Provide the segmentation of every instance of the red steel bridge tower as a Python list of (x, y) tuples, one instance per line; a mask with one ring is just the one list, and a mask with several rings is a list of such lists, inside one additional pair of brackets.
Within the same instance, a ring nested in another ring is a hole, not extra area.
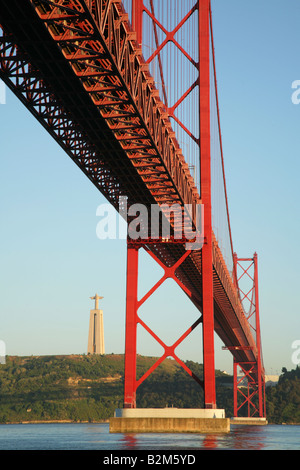
[[(165, 112), (179, 123), (194, 141), (199, 151), (201, 147), (200, 170), (201, 201), (205, 209), (204, 224), (205, 242), (202, 247), (202, 303), (199, 299), (197, 303), (202, 305), (202, 316), (171, 346), (167, 345), (152, 331), (146, 325), (138, 315), (138, 309), (149, 297), (166, 279), (171, 278), (192, 298), (192, 293), (176, 276), (176, 271), (191, 253), (188, 249), (184, 254), (179, 256), (171, 267), (164, 262), (151, 253), (153, 257), (165, 271), (164, 276), (149, 292), (144, 298), (138, 301), (137, 297), (138, 275), (138, 253), (141, 246), (147, 250), (147, 242), (142, 245), (138, 245), (129, 241), (128, 246), (126, 332), (125, 361), (125, 393), (124, 406), (133, 409), (136, 405), (136, 391), (138, 387), (151, 372), (167, 357), (173, 357), (204, 389), (205, 403), (205, 408), (216, 408), (214, 345), (213, 271), (212, 248), (211, 202), (210, 114), (210, 8), (209, 1), (198, 1), (185, 14), (178, 23), (173, 25), (173, 30), (169, 32), (155, 15), (154, 2), (150, 0), (149, 4), (150, 10), (146, 8), (143, 0), (133, 0), (132, 7), (133, 28), (137, 33), (137, 44), (142, 48), (143, 40), (143, 13), (147, 16), (153, 29), (154, 39), (154, 47), (148, 60), (148, 65), (157, 58), (164, 102)], [(197, 71), (196, 78), (194, 82), (177, 101), (172, 107), (168, 107), (168, 99), (161, 55), (164, 48), (170, 43), (174, 44)], [(203, 381), (196, 377), (176, 355), (175, 349), (199, 323), (202, 323), (203, 333), (203, 355), (204, 377)], [(136, 332), (139, 323), (160, 343), (164, 350), (164, 354), (140, 380), (136, 382)], [(198, 90), (199, 132), (196, 138), (175, 115), (175, 110), (193, 90), (197, 86)], [(196, 13), (198, 24), (198, 47), (199, 55), (197, 63), (190, 55), (175, 39), (176, 34), (188, 21)], [(160, 44), (158, 29), (165, 33), (165, 39)], [(165, 5), (161, 12), (161, 18), (169, 13)]]
[[(266, 408), (265, 397), (265, 381), (263, 375), (263, 364), (260, 327), (259, 308), (258, 279), (258, 260), (256, 252), (252, 258), (239, 258), (234, 252), (234, 264), (238, 290), (240, 298), (245, 310), (249, 324), (255, 337), (258, 350), (258, 360), (253, 362), (245, 363), (234, 360), (234, 416), (238, 418), (238, 411), (247, 406), (247, 417), (255, 416), (266, 417), (265, 412)], [(246, 380), (247, 386), (247, 393), (246, 395), (244, 389), (241, 385)], [(238, 371), (239, 367), (242, 372), (238, 379)], [(238, 396), (242, 397), (238, 403)]]
[[(0, 77), (112, 205), (124, 216), (124, 209), (120, 201), (126, 201), (126, 208), (138, 204), (150, 208), (158, 206), (163, 216), (159, 221), (139, 220), (147, 229), (143, 236), (133, 238), (131, 230), (132, 217), (128, 216), (126, 321), (124, 408), (135, 408), (138, 386), (168, 357), (173, 357), (204, 390), (204, 408), (217, 409), (216, 399), (214, 334), (218, 335), (234, 358), (234, 413), (236, 417), (246, 403), (248, 416), (265, 417), (264, 374), (260, 334), (257, 255), (252, 259), (238, 259), (234, 253), (230, 225), (221, 134), (214, 49), (211, 0), (21, 0), (0, 0)], [(199, 318), (171, 344), (167, 344), (146, 324), (138, 310), (167, 279), (173, 279), (199, 311)], [(137, 326), (144, 328), (163, 348), (163, 354), (144, 376), (136, 379)], [(203, 377), (198, 378), (176, 354), (176, 349), (198, 325), (202, 325)], [(140, 250), (146, 250), (164, 271), (162, 278), (139, 300), (138, 291)], [(237, 375), (238, 366), (248, 381), (248, 395)], [(245, 289), (243, 285), (246, 278), (252, 282), (252, 287)], [(171, 233), (165, 237), (163, 231), (166, 221)], [(190, 224), (187, 232), (184, 224), (187, 219)], [(199, 213), (202, 224), (199, 230)]]

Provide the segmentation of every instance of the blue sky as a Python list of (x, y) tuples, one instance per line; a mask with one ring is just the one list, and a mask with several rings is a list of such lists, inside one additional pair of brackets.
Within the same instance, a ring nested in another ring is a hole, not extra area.
[[(251, 257), (256, 250), (259, 258), (260, 311), (264, 362), (268, 374), (279, 373), (282, 367), (292, 368), (292, 343), (300, 338), (300, 311), (298, 303), (299, 255), (296, 245), (300, 237), (299, 208), (299, 148), (300, 106), (292, 103), (292, 82), (300, 79), (300, 58), (298, 53), (300, 8), (299, 0), (251, 0), (212, 0), (217, 74), (223, 145), (234, 249), (240, 257)], [(6, 89), (6, 104), (0, 104), (1, 171), (0, 176), (1, 206), (1, 269), (0, 273), (1, 293), (0, 305), (1, 319), (0, 340), (5, 341), (7, 355), (32, 355), (86, 353), (89, 315), (93, 302), (88, 298), (96, 293), (105, 297), (101, 302), (104, 313), (105, 343), (107, 353), (124, 353), (126, 245), (122, 240), (99, 240), (96, 236), (97, 206), (106, 202), (90, 182), (10, 92)], [(197, 313), (177, 287), (169, 282), (140, 309), (144, 319), (167, 343), (177, 339), (197, 318)], [(202, 360), (202, 332), (199, 326), (177, 352), (182, 359)], [(141, 289), (142, 293), (159, 278), (161, 271), (142, 253), (141, 270), (144, 274)], [(162, 351), (145, 332), (139, 331), (139, 353), (155, 356)], [(231, 353), (222, 350), (222, 344), (216, 337), (216, 368), (232, 371)]]

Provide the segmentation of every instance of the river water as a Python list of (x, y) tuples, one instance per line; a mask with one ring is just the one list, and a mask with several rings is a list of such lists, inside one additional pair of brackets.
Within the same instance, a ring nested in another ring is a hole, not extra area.
[(231, 425), (231, 431), (226, 434), (140, 434), (109, 434), (109, 424), (54, 424), (8, 424), (0, 425), (0, 450), (83, 450), (106, 451), (170, 451), (179, 453), (183, 451), (196, 452), (203, 449), (244, 450), (300, 450), (300, 426), (278, 425), (256, 426)]

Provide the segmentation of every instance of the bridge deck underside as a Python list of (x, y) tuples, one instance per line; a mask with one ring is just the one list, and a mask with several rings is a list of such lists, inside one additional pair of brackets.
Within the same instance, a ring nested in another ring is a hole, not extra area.
[[(127, 196), (129, 204), (135, 203), (152, 204), (163, 202), (163, 193), (152, 185), (146, 184), (140, 166), (116, 136), (116, 119), (109, 121), (104, 114), (107, 110), (99, 109), (95, 104), (79, 76), (74, 71), (71, 60), (67, 60), (58, 43), (51, 37), (47, 28), (34, 9), (31, 1), (7, 0), (0, 3), (0, 24), (5, 32), (0, 39), (0, 76), (16, 95), (113, 206), (118, 210), (119, 196)], [(255, 361), (257, 356), (256, 347), (246, 319), (217, 242), (214, 237), (213, 243), (214, 279), (215, 331), (227, 347), (240, 346), (240, 348), (231, 352), (238, 361)], [(168, 167), (168, 162), (161, 157), (148, 132), (143, 119), (138, 120), (139, 115), (135, 106), (136, 122), (143, 122), (140, 132), (140, 136), (148, 137), (148, 157), (155, 157), (155, 168), (161, 169), (168, 192), (165, 196), (165, 201), (183, 203), (192, 201), (185, 193), (185, 189), (177, 185)], [(178, 270), (177, 276), (192, 293), (192, 300), (201, 312), (202, 297), (201, 266), (201, 251), (194, 251)], [(184, 253), (185, 247), (179, 244), (152, 244), (148, 247), (167, 265), (172, 265)], [(183, 179), (188, 180), (193, 200), (199, 202), (184, 163), (177, 170)], [(94, 39), (103, 53), (103, 45), (100, 32)], [(116, 14), (121, 11), (119, 2), (111, 2)], [(109, 68), (112, 60), (107, 50), (104, 58)], [(126, 92), (125, 80), (120, 80)], [(119, 73), (114, 66), (114, 74)]]

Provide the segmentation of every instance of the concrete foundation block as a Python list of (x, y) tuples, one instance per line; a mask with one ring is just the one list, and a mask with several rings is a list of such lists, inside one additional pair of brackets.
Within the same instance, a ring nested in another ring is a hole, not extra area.
[(231, 424), (236, 425), (267, 425), (268, 423), (267, 419), (266, 418), (252, 417), (254, 418), (248, 417), (236, 417), (231, 419)]
[(225, 417), (224, 410), (179, 409), (169, 408), (163, 409), (132, 409), (116, 410), (115, 416), (110, 419), (109, 427), (110, 433), (226, 433), (230, 431), (230, 419)]

